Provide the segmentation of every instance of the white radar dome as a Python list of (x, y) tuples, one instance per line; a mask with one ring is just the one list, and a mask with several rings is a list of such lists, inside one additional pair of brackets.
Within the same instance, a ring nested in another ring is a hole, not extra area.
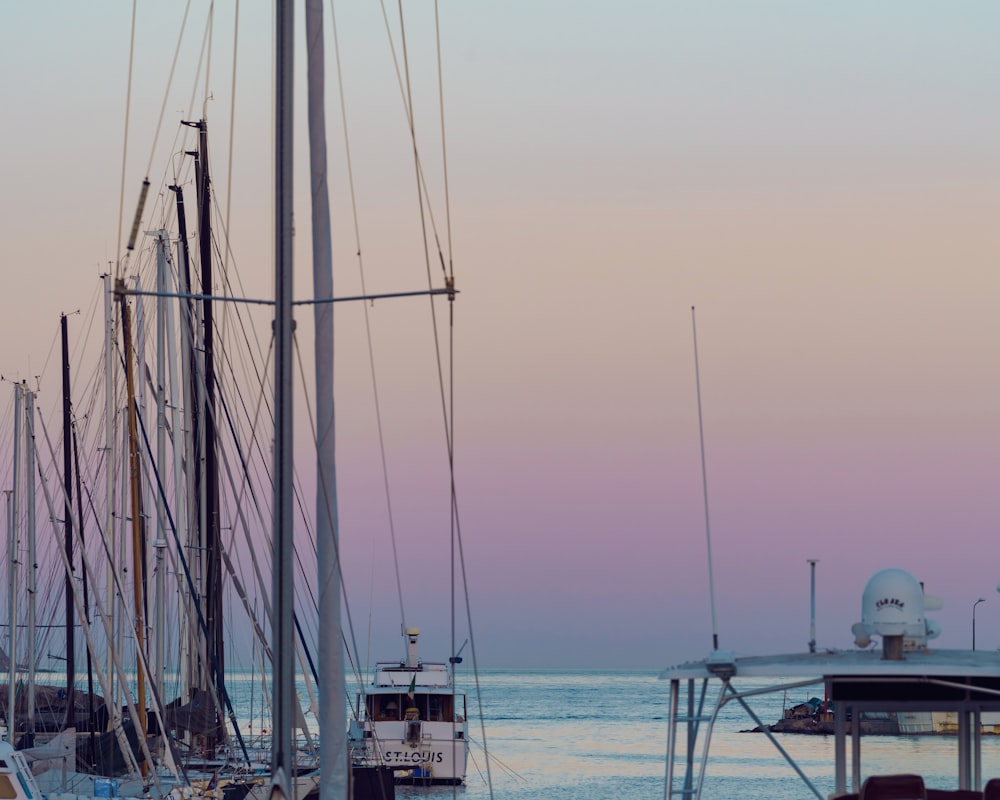
[(903, 637), (904, 648), (910, 650), (924, 648), (927, 639), (936, 637), (940, 632), (940, 626), (935, 622), (929, 622), (925, 616), (926, 607), (941, 607), (936, 597), (929, 604), (925, 602), (923, 587), (912, 574), (902, 569), (888, 568), (878, 572), (870, 578), (864, 590), (862, 602), (862, 621), (852, 627), (858, 647), (867, 647), (873, 634), (883, 637)]

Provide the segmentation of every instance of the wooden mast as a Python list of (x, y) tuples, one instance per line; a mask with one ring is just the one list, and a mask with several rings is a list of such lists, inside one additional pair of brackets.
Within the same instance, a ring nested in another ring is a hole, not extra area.
[[(132, 349), (130, 311), (126, 301), (124, 280), (118, 279), (116, 283), (116, 291), (121, 304), (122, 328), (124, 344), (128, 419), (128, 451), (131, 499), (132, 535), (132, 575), (133, 581), (136, 647), (144, 656), (146, 652), (142, 574), (143, 576), (143, 518), (141, 498), (141, 474), (134, 388), (133, 347)], [(136, 658), (136, 681), (137, 687), (136, 704), (140, 726), (139, 734), (140, 740), (146, 739), (147, 719), (144, 658)], [(140, 768), (144, 777), (147, 772), (147, 765), (144, 761)]]

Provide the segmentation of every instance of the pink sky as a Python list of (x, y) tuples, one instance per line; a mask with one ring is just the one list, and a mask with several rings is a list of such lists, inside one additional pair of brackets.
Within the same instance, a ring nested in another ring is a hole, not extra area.
[[(840, 3), (833, 5), (709, 3), (690, 8), (632, 0), (620, 3), (443, 4), (442, 18), (455, 269), (461, 295), (456, 304), (457, 473), (477, 647), (484, 666), (662, 666), (706, 653), (710, 640), (690, 307), (697, 305), (719, 627), (723, 645), (741, 652), (801, 649), (808, 639), (808, 558), (819, 558), (818, 638), (822, 646), (848, 646), (867, 577), (885, 566), (907, 567), (944, 599), (942, 645), (969, 646), (972, 604), (980, 595), (978, 645), (1000, 647), (1000, 571), (995, 556), (1000, 468), (996, 211), (1000, 204), (1000, 66), (993, 36), (1000, 11), (986, 3)], [(58, 407), (59, 373), (50, 351), (60, 312), (87, 308), (116, 249), (129, 16), (119, 3), (7, 8), (0, 58), (7, 135), (1, 153), (0, 245), (6, 280), (0, 325), (0, 373), (41, 378), (45, 419)], [(425, 302), (378, 303), (372, 311), (409, 622), (427, 631), (426, 654), (443, 653), (448, 634), (448, 524), (441, 427)], [(424, 284), (411, 164), (380, 27), (357, 3), (343, 6), (346, 75), (369, 291), (415, 290)], [(371, 596), (380, 656), (397, 654), (398, 605), (391, 576), (360, 307), (352, 307), (338, 320), (338, 408), (343, 538), (356, 623), (366, 629)], [(249, 295), (271, 292), (270, 20), (243, 4), (232, 202), (232, 247)], [(140, 11), (124, 210), (126, 230), (148, 162), (155, 191), (169, 178), (179, 109), (189, 108), (204, 12), (192, 12), (191, 29), (155, 153), (153, 139), (182, 9)], [(222, 3), (216, 15), (209, 107), (217, 198), (226, 203), (232, 12)], [(429, 25), (412, 22), (420, 128), (439, 221), (443, 220)], [(331, 112), (338, 294), (359, 292), (337, 117)], [(297, 207), (297, 296), (308, 295), (308, 208), (304, 194)], [(303, 470), (309, 459), (307, 432), (299, 430)]]

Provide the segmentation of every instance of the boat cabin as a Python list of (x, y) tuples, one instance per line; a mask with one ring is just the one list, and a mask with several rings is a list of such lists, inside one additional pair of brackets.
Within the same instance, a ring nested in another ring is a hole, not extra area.
[[(406, 661), (376, 663), (372, 685), (364, 697), (366, 716), (375, 722), (414, 719), (435, 722), (463, 721), (466, 717), (465, 699), (464, 694), (454, 692), (451, 682), (451, 675), (447, 664), (439, 662), (424, 662), (419, 659), (416, 652), (417, 629), (410, 629), (410, 650)], [(462, 708), (456, 708), (457, 703), (461, 704)]]
[[(368, 694), (365, 700), (367, 717), (375, 722), (388, 721), (400, 721), (414, 716), (414, 708), (416, 718), (426, 721), (450, 722), (456, 719), (455, 696), (450, 693), (444, 694), (415, 693), (412, 697), (405, 693), (384, 693)], [(459, 722), (465, 715), (465, 708), (458, 710)]]

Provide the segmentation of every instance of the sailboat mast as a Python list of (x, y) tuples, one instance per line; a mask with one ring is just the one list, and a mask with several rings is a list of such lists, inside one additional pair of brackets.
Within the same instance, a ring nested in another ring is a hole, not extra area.
[[(204, 328), (202, 323), (204, 307), (203, 303), (192, 304), (190, 321), (191, 337), (191, 384), (193, 417), (192, 422), (192, 439), (193, 455), (190, 468), (193, 484), (192, 497), (194, 502), (191, 546), (197, 567), (197, 597), (192, 600), (200, 606), (206, 616), (210, 616), (208, 605), (207, 553), (209, 546), (206, 517), (205, 450), (205, 433)], [(192, 678), (193, 687), (209, 691), (210, 676), (207, 665), (211, 660), (211, 646), (212, 636), (208, 635), (193, 641), (195, 652), (195, 673)], [(185, 152), (194, 158), (195, 181), (199, 201), (202, 181), (200, 150)], [(185, 263), (188, 270), (188, 292), (194, 294), (196, 290), (190, 276), (190, 258)], [(184, 122), (183, 124), (196, 127), (198, 123)]]
[[(335, 457), (335, 434), (333, 358), (333, 303), (314, 303), (314, 329), (317, 459), (316, 527), (320, 634), (319, 639), (319, 683), (323, 687), (320, 698), (319, 717), (322, 738), (320, 780), (321, 800), (340, 800), (348, 796), (346, 730), (343, 660), (340, 631), (340, 582)], [(327, 171), (324, 90), (324, 52), (322, 0), (308, 0), (306, 5), (307, 59), (313, 266), (313, 292), (317, 301), (333, 297), (332, 251)]]
[[(206, 120), (183, 122), (187, 126), (198, 128), (200, 145), (194, 154), (198, 197), (199, 227), (199, 250), (201, 273), (201, 353), (203, 370), (197, 382), (200, 391), (199, 414), (202, 425), (202, 453), (204, 460), (204, 474), (201, 480), (201, 545), (204, 556), (203, 584), (200, 588), (208, 631), (205, 647), (205, 664), (213, 663), (215, 687), (221, 695), (224, 690), (224, 646), (222, 616), (222, 593), (221, 542), (219, 523), (219, 493), (215, 414), (214, 332), (212, 293), (213, 284), (211, 231), (210, 184)], [(217, 729), (207, 737), (206, 747), (211, 750), (218, 744), (219, 734)], [(213, 679), (206, 671), (204, 686)]]
[(15, 600), (16, 554), (12, 507), (12, 498), (13, 490), (8, 489), (3, 491), (6, 501), (5, 505), (7, 526), (9, 562), (8, 566), (9, 586), (8, 621), (9, 641), (8, 670), (7, 724), (7, 741), (14, 746), (15, 727), (13, 723), (13, 709), (16, 696), (15, 691), (16, 665), (15, 652), (15, 638), (13, 634), (16, 627)]
[(273, 575), (274, 613), (272, 619), (272, 636), (274, 699), (272, 733), (272, 800), (290, 798), (293, 751), (294, 657), (292, 615), (292, 543), (293, 539), (292, 468), (292, 191), (293, 75), (294, 13), (292, 0), (277, 0), (276, 7), (275, 259), (275, 399)]
[(9, 673), (7, 714), (8, 740), (11, 745), (15, 745), (16, 725), (16, 689), (17, 667), (18, 588), (19, 514), (19, 483), (21, 440), (21, 414), (22, 384), (15, 384), (14, 450), (13, 457), (13, 490), (8, 493), (8, 525), (9, 587)]
[[(108, 552), (114, 552), (115, 544), (114, 492), (115, 460), (114, 425), (114, 397), (113, 320), (114, 308), (110, 273), (101, 277), (104, 283), (105, 336), (104, 347), (105, 419), (105, 476), (106, 512), (104, 534)], [(109, 625), (113, 626), (116, 607), (114, 600), (113, 571), (108, 569), (106, 579), (106, 597), (108, 597)], [(112, 668), (111, 647), (109, 650), (105, 668), (109, 678), (109, 687), (112, 694), (115, 689), (115, 680)], [(110, 709), (115, 723), (120, 713), (116, 704), (112, 703)]]
[[(185, 492), (177, 492), (187, 513), (179, 518), (186, 536), (185, 543), (192, 548), (192, 558), (201, 564), (200, 537), (198, 533), (201, 504), (199, 470), (193, 467), (197, 460), (199, 429), (197, 381), (193, 380), (196, 355), (193, 322), (193, 305), (190, 298), (181, 298), (179, 303), (182, 371), (181, 386), (188, 386), (187, 415), (189, 422), (183, 434), (183, 450), (187, 467), (185, 474)], [(192, 626), (187, 622), (194, 618), (195, 598), (188, 593), (185, 602), (185, 612), (181, 618), (186, 630), (182, 631), (181, 644), (182, 668), (181, 672), (182, 694), (187, 701), (191, 699), (195, 685), (202, 686), (202, 681), (198, 678)], [(190, 256), (187, 235), (185, 206), (182, 187), (173, 184), (169, 189), (175, 193), (178, 225), (178, 272), (179, 294), (191, 293)], [(181, 435), (181, 430), (174, 424), (175, 449), (178, 445), (176, 438)], [(174, 421), (178, 421), (175, 404)], [(175, 385), (172, 378), (172, 392)]]
[[(158, 295), (156, 305), (156, 395), (157, 417), (156, 446), (157, 474), (164, 477), (167, 468), (166, 429), (165, 363), (166, 359), (166, 319), (167, 299), (165, 294), (168, 290), (167, 261), (169, 244), (166, 232), (162, 230), (157, 232), (157, 262), (156, 285)], [(164, 612), (165, 598), (165, 561), (164, 557), (166, 545), (164, 500), (161, 493), (156, 492), (157, 521), (156, 536), (154, 543), (156, 555), (155, 600), (154, 604), (155, 622), (155, 654), (153, 679), (158, 695), (162, 698), (165, 689), (163, 672), (166, 659), (164, 648), (165, 622)], [(179, 495), (179, 486), (175, 490)]]
[(219, 521), (219, 487), (215, 411), (214, 328), (212, 293), (213, 289), (213, 275), (211, 227), (210, 179), (206, 120), (186, 124), (197, 127), (199, 133), (198, 166), (199, 255), (201, 272), (202, 338), (204, 373), (203, 411), (205, 472), (204, 477), (204, 535), (206, 552), (205, 597), (206, 618), (210, 632), (208, 646), (214, 653), (220, 675), (224, 672), (224, 659), (222, 621), (222, 590), (221, 547)]
[[(95, 718), (92, 651), (89, 645), (86, 649), (87, 701), (87, 724), (91, 745), (91, 753), (95, 753)], [(73, 436), (73, 449), (74, 469), (76, 477), (77, 503), (77, 515), (80, 529), (81, 552), (86, 553), (84, 537), (85, 526), (84, 525), (83, 496), (78, 444), (76, 429), (74, 425)], [(84, 619), (89, 620), (90, 616), (89, 583), (88, 572), (84, 565), (82, 572), (82, 588)], [(29, 443), (33, 449), (34, 444), (33, 427), (29, 437)], [(31, 496), (34, 497), (33, 483)]]
[(63, 725), (64, 729), (74, 726), (75, 692), (75, 614), (73, 598), (74, 568), (72, 481), (72, 453), (70, 372), (68, 342), (68, 319), (64, 313), (61, 317), (62, 374), (63, 466), (64, 504), (64, 548), (68, 564), (65, 576), (66, 677), (66, 714)]
[[(142, 576), (142, 563), (143, 559), (142, 544), (143, 539), (140, 482), (139, 448), (135, 402), (133, 361), (135, 357), (132, 346), (130, 313), (126, 300), (124, 282), (119, 279), (116, 284), (121, 304), (123, 338), (124, 342), (127, 401), (128, 436), (129, 446), (128, 451), (131, 494), (132, 542), (132, 574), (133, 582), (136, 648), (145, 655), (145, 629)], [(147, 729), (144, 658), (136, 658), (136, 703), (140, 727), (139, 735), (144, 741)], [(146, 775), (147, 765), (145, 761), (141, 766), (142, 775)]]
[(35, 671), (37, 644), (36, 609), (36, 574), (37, 568), (35, 498), (34, 405), (34, 393), (25, 386), (26, 450), (26, 479), (25, 483), (27, 514), (28, 560), (27, 576), (28, 606), (28, 651), (31, 655), (28, 664), (28, 733), (33, 737), (35, 730), (35, 713), (36, 709), (35, 686)]
[[(171, 420), (171, 445), (173, 457), (175, 525), (179, 541), (188, 542), (187, 494), (183, 466), (187, 435), (182, 429), (179, 390), (177, 367), (177, 349), (172, 305), (168, 302), (165, 306), (167, 347), (168, 352)], [(187, 698), (188, 685), (186, 676), (190, 675), (190, 638), (188, 631), (190, 627), (191, 612), (187, 588), (183, 585), (178, 589), (181, 597), (180, 629), (178, 633), (180, 671), (181, 675), (180, 696)], [(186, 308), (187, 300), (181, 299), (182, 308)], [(182, 354), (187, 353), (187, 348), (183, 347)]]
[[(146, 364), (146, 335), (145, 314), (140, 274), (133, 275), (135, 292), (135, 351), (136, 358), (134, 367), (138, 372), (134, 387), (138, 419), (148, 420), (146, 406), (145, 377), (147, 373)], [(148, 606), (149, 594), (147, 590), (148, 580), (147, 536), (148, 528), (147, 514), (151, 504), (150, 499), (151, 481), (143, 480), (141, 462), (142, 447), (139, 446), (140, 464), (139, 485), (140, 499), (139, 506), (142, 511), (141, 525), (143, 533), (142, 542), (142, 572), (141, 579), (143, 588), (144, 616), (147, 621), (151, 619)], [(148, 634), (144, 634), (144, 638), (148, 639)]]

